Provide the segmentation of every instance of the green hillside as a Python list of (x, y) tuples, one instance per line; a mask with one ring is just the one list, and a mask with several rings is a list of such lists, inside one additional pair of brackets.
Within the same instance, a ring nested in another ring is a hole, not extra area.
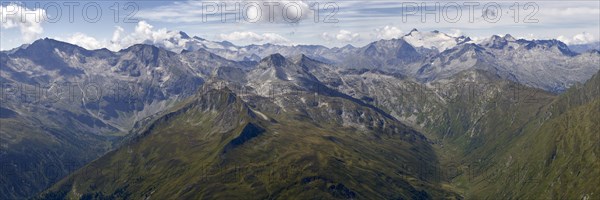
[[(341, 125), (338, 119), (327, 117), (329, 110), (322, 107), (305, 105), (306, 109), (284, 114), (279, 114), (268, 112), (262, 113), (249, 106), (233, 93), (226, 90), (213, 90), (200, 94), (179, 106), (148, 125), (129, 143), (93, 162), (61, 181), (38, 198), (43, 199), (142, 199), (146, 198), (159, 199), (370, 199), (422, 199), (461, 198), (447, 189), (448, 185), (437, 177), (438, 160), (431, 146), (421, 134), (378, 112), (346, 99), (335, 97), (321, 97), (320, 103), (327, 102), (335, 112), (356, 112), (357, 120), (370, 125), (365, 119), (380, 122), (363, 128)], [(309, 98), (304, 95), (297, 98)]]
[(512, 142), (509, 148), (500, 149), (490, 161), (492, 165), (476, 177), (471, 190), (474, 198), (480, 198), (493, 199), (498, 197), (507, 198), (532, 199), (600, 199), (600, 178), (600, 146), (600, 89), (600, 77), (597, 73), (593, 78), (583, 85), (576, 86), (560, 96), (541, 110), (538, 115), (525, 126), (518, 138)]

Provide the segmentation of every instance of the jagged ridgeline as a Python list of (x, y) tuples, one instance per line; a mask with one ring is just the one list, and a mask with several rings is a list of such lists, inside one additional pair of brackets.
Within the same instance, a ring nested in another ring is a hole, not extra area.
[(415, 30), (400, 38), (376, 41), (362, 47), (329, 48), (317, 45), (284, 46), (271, 44), (240, 46), (227, 42), (214, 42), (180, 33), (186, 48), (180, 52), (143, 43), (115, 52), (106, 49), (90, 50), (51, 39), (42, 39), (9, 51), (0, 51), (0, 83), (2, 87), (0, 110), (0, 170), (0, 199), (44, 198), (49, 199), (143, 199), (201, 198), (254, 199), (276, 198), (401, 199), (473, 199), (520, 198), (597, 199), (598, 161), (598, 75), (590, 79), (600, 68), (600, 51), (587, 49), (575, 52), (558, 40), (532, 40), (516, 39), (509, 35), (492, 37), (479, 42), (434, 31), (428, 33)]
[[(128, 143), (77, 171), (42, 194), (39, 199), (61, 199), (66, 198), (97, 199), (112, 198), (141, 199), (150, 197), (160, 199), (239, 199), (340, 198), (345, 199), (396, 198), (403, 199), (458, 198), (457, 194), (445, 189), (442, 181), (431, 172), (437, 171), (438, 158), (424, 136), (377, 111), (357, 104), (349, 100), (337, 97), (322, 97), (318, 105), (305, 105), (302, 109), (291, 104), (287, 109), (300, 109), (294, 112), (282, 114), (264, 113), (257, 111), (226, 87), (220, 90), (211, 90), (200, 93), (177, 106), (146, 126)], [(352, 123), (362, 122), (366, 127), (341, 126), (339, 122)], [(336, 113), (347, 113), (345, 119), (335, 118)], [(307, 98), (305, 95), (294, 98)], [(328, 103), (332, 106), (322, 106)]]

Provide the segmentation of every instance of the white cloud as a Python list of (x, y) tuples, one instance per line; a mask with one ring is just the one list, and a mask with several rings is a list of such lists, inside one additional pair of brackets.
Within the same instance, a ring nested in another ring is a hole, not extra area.
[(291, 41), (284, 37), (280, 35), (273, 33), (267, 33), (259, 34), (252, 32), (247, 31), (245, 32), (235, 32), (228, 34), (220, 34), (219, 37), (224, 40), (231, 41), (243, 42), (258, 43), (262, 43), (283, 44), (287, 44), (291, 43)]
[(340, 30), (340, 32), (336, 35), (336, 39), (339, 41), (346, 42), (353, 42), (358, 40), (360, 35), (361, 34), (356, 33), (352, 33), (351, 31), (344, 30)]
[(21, 34), (23, 42), (29, 43), (37, 39), (39, 35), (43, 33), (43, 29), (41, 24), (45, 18), (46, 11), (42, 9), (29, 9), (16, 4), (9, 4), (5, 6), (0, 5), (0, 28), (5, 29), (9, 29), (19, 27)]
[[(453, 47), (457, 45), (457, 39), (447, 34), (439, 32), (423, 32), (415, 31), (410, 33), (410, 35), (403, 37), (404, 40), (413, 46), (416, 47), (434, 48), (439, 50), (440, 52)], [(460, 34), (460, 32), (454, 31), (454, 34)]]
[(89, 49), (98, 49), (106, 47), (106, 46), (105, 42), (98, 41), (98, 40), (93, 37), (87, 35), (83, 33), (78, 32), (63, 41), (77, 45), (84, 48)]
[(111, 42), (118, 42), (121, 37), (122, 33), (123, 35), (124, 29), (122, 27), (118, 26), (116, 26), (116, 30), (113, 32), (113, 36), (112, 37)]
[(179, 32), (173, 31), (169, 31), (165, 28), (154, 30), (154, 27), (145, 21), (140, 21), (135, 28), (134, 32), (119, 39), (123, 29), (118, 26), (113, 34), (113, 39), (117, 39), (112, 41), (114, 47), (111, 48), (117, 48), (118, 45), (120, 49), (121, 48), (126, 48), (133, 45), (138, 44), (149, 44), (168, 49), (175, 51), (179, 51), (184, 49), (187, 40), (182, 39)]
[(557, 39), (569, 45), (586, 44), (590, 43), (595, 42), (597, 41), (592, 34), (585, 32), (583, 33), (581, 33), (577, 34), (570, 38), (560, 35), (562, 36), (557, 37)]
[(360, 34), (358, 33), (354, 33), (350, 31), (346, 30), (340, 30), (338, 33), (332, 34), (325, 32), (321, 34), (321, 38), (327, 41), (334, 41), (346, 43), (356, 42), (360, 40)]
[(523, 36), (517, 37), (519, 39), (532, 40), (536, 40), (540, 39), (537, 35), (530, 33), (528, 34), (527, 34)]
[(326, 32), (324, 32), (320, 35), (322, 39), (329, 42), (333, 40), (333, 36), (330, 34)]
[(182, 39), (179, 32), (169, 31), (166, 28), (155, 30), (153, 26), (144, 21), (140, 21), (137, 25), (132, 33), (125, 35), (125, 30), (119, 26), (116, 27), (110, 40), (100, 40), (82, 33), (76, 33), (65, 39), (57, 38), (56, 39), (77, 45), (87, 49), (95, 49), (106, 48), (113, 51), (117, 51), (131, 46), (137, 44), (150, 44), (177, 52), (183, 50), (186, 46), (188, 40)]
[[(181, 34), (177, 31), (170, 31), (164, 28), (160, 29), (156, 29), (150, 24), (145, 21), (139, 21), (133, 32), (127, 34), (123, 28), (119, 26), (116, 27), (110, 40), (103, 39), (102, 41), (82, 33), (76, 33), (65, 39), (57, 38), (57, 39), (80, 46), (87, 49), (95, 49), (106, 48), (113, 51), (118, 51), (136, 44), (149, 44), (164, 48), (175, 52), (179, 52), (192, 46), (198, 45), (196, 40), (182, 38)], [(252, 32), (235, 32), (228, 34), (221, 34), (220, 38), (224, 40), (258, 44), (266, 43), (279, 44), (291, 44), (291, 41), (280, 35), (273, 33), (264, 33), (260, 34)]]
[(375, 29), (375, 38), (378, 39), (390, 39), (399, 38), (403, 36), (403, 31), (396, 27), (392, 26), (386, 26), (384, 27)]
[(196, 1), (174, 2), (171, 4), (140, 11), (136, 16), (145, 19), (164, 22), (193, 23), (212, 21), (221, 21), (223, 14), (228, 22), (233, 22), (234, 13), (237, 13), (236, 17), (240, 22), (261, 23), (296, 23), (307, 19), (311, 19), (314, 15), (313, 11), (307, 1), (303, 0), (290, 1), (286, 0), (267, 0), (251, 1), (248, 0), (244, 1), (210, 1), (206, 2), (200, 1)]
[(586, 15), (600, 15), (600, 8), (584, 7), (569, 7), (567, 8), (551, 8), (543, 10), (542, 9), (543, 13), (541, 14), (546, 14), (554, 16), (565, 16)]
[(469, 38), (471, 38), (472, 43), (481, 43), (487, 40), (489, 38), (485, 36), (469, 36)]
[(460, 37), (464, 35), (462, 31), (459, 29), (453, 29), (449, 30), (452, 31), (446, 35), (448, 35), (452, 37)]

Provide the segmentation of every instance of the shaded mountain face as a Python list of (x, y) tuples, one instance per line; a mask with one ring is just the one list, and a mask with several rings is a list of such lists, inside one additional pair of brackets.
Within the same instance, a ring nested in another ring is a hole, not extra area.
[[(595, 93), (579, 92), (566, 103), (554, 103), (566, 98), (554, 94), (568, 88), (590, 88), (592, 84), (577, 85), (598, 71), (599, 52), (574, 53), (558, 41), (529, 41), (497, 36), (481, 44), (433, 32), (412, 38), (430, 41), (430, 37), (442, 37), (453, 45), (431, 47), (405, 38), (378, 41), (363, 47), (328, 48), (320, 46), (301, 46), (255, 45), (239, 47), (227, 42), (212, 42), (196, 37), (184, 37), (200, 46), (177, 53), (153, 46), (140, 44), (118, 52), (103, 49), (91, 51), (47, 38), (8, 52), (0, 52), (2, 91), (0, 136), (3, 142), (0, 158), (6, 173), (1, 175), (0, 199), (31, 197), (58, 180), (63, 180), (38, 197), (105, 198), (179, 197), (184, 198), (290, 198), (296, 194), (306, 198), (381, 198), (426, 199), (453, 198), (534, 197), (528, 192), (519, 192), (508, 182), (481, 184), (475, 181), (487, 180), (485, 173), (508, 175), (513, 169), (498, 164), (513, 159), (527, 160), (556, 151), (584, 154), (586, 159), (571, 160), (579, 166), (591, 167), (598, 161), (589, 159), (595, 151), (592, 147), (577, 149), (571, 145), (580, 141), (534, 140), (548, 132), (558, 137), (569, 138), (564, 130), (551, 128), (564, 120), (553, 113), (587, 112), (575, 134), (582, 140), (590, 140), (588, 118), (593, 120)], [(525, 182), (515, 184), (552, 198), (562, 192), (551, 185), (581, 184), (593, 181), (589, 179), (550, 175), (544, 187)], [(569, 167), (566, 156), (554, 164), (529, 166), (549, 174), (576, 168)], [(518, 157), (512, 144), (531, 144), (536, 153)], [(581, 198), (577, 192), (595, 198), (593, 188), (581, 188), (565, 197)], [(272, 181), (271, 172), (288, 177)], [(228, 193), (228, 189), (244, 191), (238, 196)], [(587, 177), (596, 177), (593, 171), (581, 171)], [(438, 172), (449, 168), (458, 169), (455, 173)], [(209, 170), (205, 178), (195, 176)], [(90, 174), (86, 169), (105, 173)], [(77, 169), (74, 174), (64, 179), (67, 174)], [(237, 169), (250, 171), (238, 174)]]

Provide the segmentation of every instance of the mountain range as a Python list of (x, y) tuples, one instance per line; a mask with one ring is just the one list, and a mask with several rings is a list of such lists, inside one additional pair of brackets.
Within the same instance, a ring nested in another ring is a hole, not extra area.
[(199, 49), (203, 49), (230, 60), (237, 61), (253, 61), (258, 62), (264, 57), (278, 53), (284, 56), (291, 57), (303, 54), (319, 61), (345, 68), (355, 68), (378, 69), (393, 73), (398, 72), (416, 78), (422, 82), (432, 81), (440, 76), (449, 77), (466, 69), (479, 68), (488, 71), (493, 71), (504, 78), (533, 87), (539, 88), (557, 93), (562, 92), (575, 83), (586, 81), (599, 68), (597, 59), (600, 48), (594, 44), (569, 46), (557, 40), (533, 40), (517, 39), (508, 34), (504, 36), (494, 36), (477, 42), (466, 36), (454, 37), (438, 31), (423, 32), (413, 29), (410, 33), (396, 39), (375, 41), (363, 47), (354, 47), (350, 45), (340, 48), (329, 48), (318, 45), (304, 45), (288, 46), (268, 44), (262, 45), (237, 46), (227, 41), (219, 42), (213, 42), (197, 37), (189, 37), (186, 33), (180, 32), (181, 36), (179, 43), (184, 43), (185, 51), (193, 51)]
[(140, 44), (115, 52), (106, 49), (88, 50), (68, 43), (46, 38), (0, 54), (2, 93), (0, 137), (2, 141), (0, 159), (2, 166), (0, 199), (95, 199), (242, 198), (263, 199), (316, 198), (369, 199), (558, 198), (596, 199), (600, 193), (595, 186), (600, 175), (598, 123), (600, 52), (575, 50), (558, 40), (532, 40), (516, 39), (509, 35), (491, 37), (478, 43), (465, 36), (454, 37), (436, 31), (424, 33), (414, 30), (402, 38), (376, 41), (363, 47), (328, 48), (316, 45), (281, 46), (272, 44), (237, 46), (229, 42), (213, 42), (179, 32), (187, 47), (176, 52), (159, 45)]

